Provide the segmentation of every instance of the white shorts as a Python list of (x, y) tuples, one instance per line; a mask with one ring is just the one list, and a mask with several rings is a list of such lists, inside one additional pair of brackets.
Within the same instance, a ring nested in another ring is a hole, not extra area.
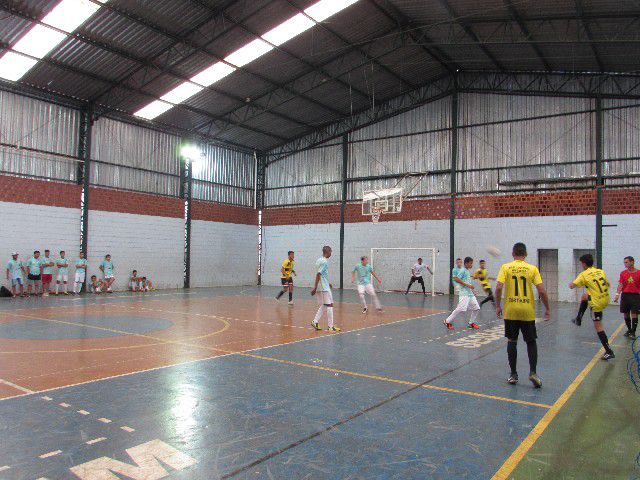
[(80, 269), (75, 272), (75, 283), (84, 283), (85, 279), (86, 273), (84, 269)]
[(366, 285), (357, 285), (357, 290), (359, 294), (363, 294), (366, 293), (370, 295), (376, 295), (375, 288), (374, 290), (373, 284), (370, 283)]
[(23, 279), (20, 277), (15, 277), (17, 278), (13, 278), (11, 281), (12, 286), (21, 285), (22, 287), (23, 283)]
[(68, 281), (68, 275), (64, 274), (58, 274), (57, 277), (57, 282), (62, 282), (67, 283)]
[(467, 311), (480, 310), (480, 306), (475, 296), (459, 296), (459, 301), (457, 306), (455, 310), (460, 311)]
[(319, 305), (326, 305), (333, 304), (333, 298), (331, 290), (327, 291), (317, 291), (316, 294), (318, 301)]
[(132, 290), (135, 289), (139, 289), (140, 287), (140, 286), (139, 282), (130, 281), (130, 287)]
[(109, 275), (104, 275), (104, 280), (112, 279), (115, 278), (113, 274)]

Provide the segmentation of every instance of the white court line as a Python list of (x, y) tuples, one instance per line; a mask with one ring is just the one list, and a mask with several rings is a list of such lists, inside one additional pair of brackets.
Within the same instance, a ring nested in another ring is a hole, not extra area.
[(43, 459), (58, 455), (63, 452), (61, 450), (58, 450), (54, 451), (40, 455), (39, 458)]
[(0, 383), (20, 391), (24, 393), (25, 394), (31, 394), (35, 393), (34, 391), (21, 386), (16, 384), (0, 378)]
[(41, 399), (45, 401), (51, 401), (54, 400), (50, 397), (46, 396), (42, 396)]
[(112, 423), (112, 420), (105, 418), (99, 418), (98, 421), (99, 421), (106, 424)]
[(68, 408), (72, 405), (63, 402), (58, 404), (60, 405), (59, 406), (63, 407), (64, 408)]
[(82, 415), (90, 415), (90, 412), (89, 412), (85, 410), (79, 410), (76, 412)]
[(372, 325), (330, 335), (318, 335), (304, 339), (251, 349), (237, 352), (233, 352), (192, 360), (131, 372), (90, 380), (62, 386), (54, 387), (36, 392), (26, 393), (8, 397), (0, 398), (0, 402), (16, 398), (25, 397), (35, 393), (45, 393), (82, 385), (94, 383), (118, 378), (180, 366), (202, 362), (234, 355), (240, 355), (244, 353), (248, 353), (316, 340), (354, 333), (357, 335), (362, 331), (415, 320), (425, 319), (432, 316), (446, 314), (446, 310), (437, 312), (399, 320), (382, 324)]
[(119, 428), (129, 433), (135, 432), (135, 429), (132, 428), (127, 426), (123, 426)]
[(7, 465), (0, 467), (0, 471), (5, 471), (10, 469), (11, 468)]
[(88, 445), (92, 445), (103, 441), (106, 440), (106, 437), (102, 437), (98, 438), (84, 442)]

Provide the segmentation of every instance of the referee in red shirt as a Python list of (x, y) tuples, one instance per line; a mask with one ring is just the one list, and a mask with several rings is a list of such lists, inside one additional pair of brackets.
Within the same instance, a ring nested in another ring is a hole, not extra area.
[(614, 301), (617, 303), (620, 298), (620, 310), (623, 315), (628, 331), (624, 334), (626, 337), (635, 338), (638, 321), (638, 313), (640, 310), (640, 270), (636, 269), (634, 265), (635, 261), (633, 257), (629, 256), (624, 258), (624, 262), (626, 269), (621, 272), (616, 296)]

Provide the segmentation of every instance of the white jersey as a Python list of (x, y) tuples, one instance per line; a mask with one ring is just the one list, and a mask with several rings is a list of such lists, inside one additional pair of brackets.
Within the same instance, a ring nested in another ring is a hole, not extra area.
[(413, 276), (416, 277), (422, 277), (427, 268), (428, 267), (424, 264), (425, 263), (421, 264), (416, 263), (413, 267)]

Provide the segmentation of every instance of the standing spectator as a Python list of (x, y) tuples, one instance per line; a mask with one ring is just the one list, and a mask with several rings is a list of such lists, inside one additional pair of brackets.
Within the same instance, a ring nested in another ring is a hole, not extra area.
[(107, 254), (104, 260), (98, 268), (103, 272), (104, 284), (106, 288), (106, 293), (112, 293), (112, 289), (111, 287), (115, 280), (113, 272), (114, 267), (111, 259), (111, 255)]
[(23, 273), (24, 266), (21, 260), (18, 259), (18, 253), (13, 251), (12, 255), (12, 259), (8, 262), (6, 272), (7, 279), (11, 281), (11, 288), (12, 294), (15, 298), (17, 295), (16, 285), (19, 285), (20, 296), (24, 296)]
[(79, 258), (76, 260), (75, 265), (76, 270), (75, 273), (74, 285), (73, 294), (79, 294), (81, 290), (82, 286), (85, 282), (87, 266), (88, 263), (85, 257), (84, 252), (79, 252)]
[(53, 269), (55, 265), (53, 261), (50, 257), (50, 250), (45, 250), (44, 259), (43, 257), (41, 266), (42, 270), (41, 272), (42, 276), (41, 278), (42, 282), (42, 296), (49, 296), (50, 285), (53, 279)]
[(68, 276), (69, 260), (65, 258), (65, 251), (60, 251), (60, 257), (56, 262), (57, 270), (58, 268), (55, 290), (55, 295), (58, 295), (59, 293), (60, 284), (62, 283), (63, 287), (63, 294), (68, 295), (67, 287), (68, 285)]
[(40, 256), (40, 251), (36, 250), (33, 255), (26, 263), (26, 267), (28, 272), (27, 283), (27, 296), (31, 295), (32, 287), (33, 289), (34, 295), (38, 295), (39, 286), (41, 285), (41, 267), (43, 262)]

